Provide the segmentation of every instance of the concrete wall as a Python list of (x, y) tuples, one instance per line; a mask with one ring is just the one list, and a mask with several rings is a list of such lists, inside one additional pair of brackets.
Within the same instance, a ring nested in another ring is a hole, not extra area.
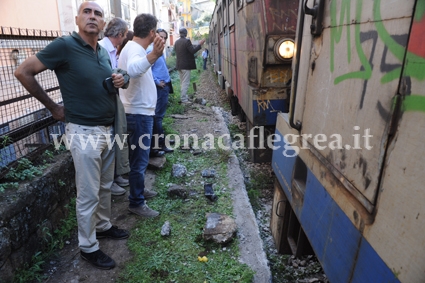
[(1, 282), (13, 282), (14, 274), (16, 270), (22, 268), (25, 263), (30, 263), (32, 256), (37, 252), (45, 250), (48, 244), (49, 234), (53, 235), (55, 230), (60, 228), (62, 224), (61, 220), (67, 217), (70, 211), (65, 207), (75, 195), (75, 173), (72, 158), (69, 151), (56, 157), (54, 162), (48, 168), (44, 170), (44, 174), (30, 182), (26, 183), (20, 185), (19, 189), (9, 189), (0, 194), (0, 266)]

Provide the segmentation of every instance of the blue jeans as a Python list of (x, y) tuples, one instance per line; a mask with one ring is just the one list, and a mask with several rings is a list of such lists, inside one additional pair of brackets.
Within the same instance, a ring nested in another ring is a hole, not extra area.
[[(169, 94), (169, 86), (165, 84), (164, 88), (158, 87), (157, 85), (157, 102), (155, 112), (153, 129), (152, 148), (155, 148), (158, 144), (160, 148), (161, 147), (164, 146), (165, 141), (165, 137), (159, 135), (164, 135), (164, 131), (162, 125), (163, 119), (165, 115), (167, 107)], [(157, 144), (156, 142), (156, 140), (158, 140)]]
[(206, 65), (207, 67), (207, 58), (204, 58), (203, 61), (203, 70), (206, 70), (207, 69)]
[(145, 183), (145, 175), (149, 160), (149, 156), (152, 132), (153, 126), (154, 116), (150, 116), (138, 114), (126, 114), (127, 122), (129, 153), (130, 172), (129, 177), (130, 193), (129, 197), (130, 207), (136, 207), (144, 205), (145, 201), (144, 195)]

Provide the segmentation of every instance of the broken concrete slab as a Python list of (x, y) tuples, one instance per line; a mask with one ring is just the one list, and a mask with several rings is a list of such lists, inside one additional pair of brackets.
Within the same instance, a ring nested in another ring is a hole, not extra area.
[(206, 241), (211, 240), (217, 243), (222, 244), (230, 242), (233, 238), (237, 230), (236, 222), (232, 218), (225, 214), (215, 213), (207, 213), (206, 217), (207, 219), (203, 232), (203, 237)]
[(166, 162), (166, 157), (164, 156), (160, 157), (150, 157), (149, 159), (148, 168), (153, 170), (162, 169)]
[(185, 199), (188, 197), (188, 191), (185, 187), (175, 184), (171, 184), (173, 185), (170, 185), (167, 191), (167, 194), (172, 197), (173, 196), (180, 198)]

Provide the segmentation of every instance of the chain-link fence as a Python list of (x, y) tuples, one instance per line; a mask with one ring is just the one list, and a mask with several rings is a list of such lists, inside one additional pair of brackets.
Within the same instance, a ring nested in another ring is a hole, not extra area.
[[(61, 36), (71, 34), (67, 32), (32, 30), (18, 28), (0, 27), (0, 111), (1, 115), (0, 120), (0, 169), (4, 169), (10, 163), (22, 157), (35, 152), (39, 149), (45, 147), (51, 143), (51, 134), (64, 134), (64, 123), (58, 122), (51, 117), (51, 113), (36, 99), (31, 96), (15, 77), (14, 73), (18, 66), (27, 58), (35, 54), (56, 38)], [(35, 76), (40, 84), (45, 90), (52, 100), (58, 103), (62, 103), (62, 98), (56, 76), (53, 71), (47, 70)]]

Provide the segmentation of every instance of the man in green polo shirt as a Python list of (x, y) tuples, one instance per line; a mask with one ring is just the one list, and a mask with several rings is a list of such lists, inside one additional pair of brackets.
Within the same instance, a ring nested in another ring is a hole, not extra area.
[[(97, 41), (99, 32), (104, 28), (105, 22), (102, 8), (96, 2), (83, 2), (79, 8), (76, 23), (79, 29), (78, 33), (56, 39), (44, 49), (35, 55), (30, 57), (20, 65), (14, 74), (25, 88), (49, 110), (55, 119), (66, 122), (66, 135), (70, 143), (70, 149), (73, 157), (76, 174), (77, 198), (76, 204), (78, 227), (78, 235), (81, 257), (98, 268), (109, 269), (115, 266), (114, 260), (100, 250), (97, 238), (125, 239), (130, 235), (126, 230), (119, 229), (110, 223), (111, 207), (111, 194), (110, 190), (114, 175), (115, 154), (114, 149), (109, 146), (114, 135), (114, 124), (117, 105), (117, 94), (107, 90), (103, 85), (105, 79), (111, 76), (115, 89), (124, 86), (124, 78), (122, 74), (114, 74), (109, 63), (109, 56), (106, 50), (99, 45)], [(58, 79), (63, 100), (63, 105), (58, 104), (51, 99), (35, 79), (35, 75), (47, 69), (54, 70)], [(96, 146), (86, 142), (91, 138), (98, 142)]]

